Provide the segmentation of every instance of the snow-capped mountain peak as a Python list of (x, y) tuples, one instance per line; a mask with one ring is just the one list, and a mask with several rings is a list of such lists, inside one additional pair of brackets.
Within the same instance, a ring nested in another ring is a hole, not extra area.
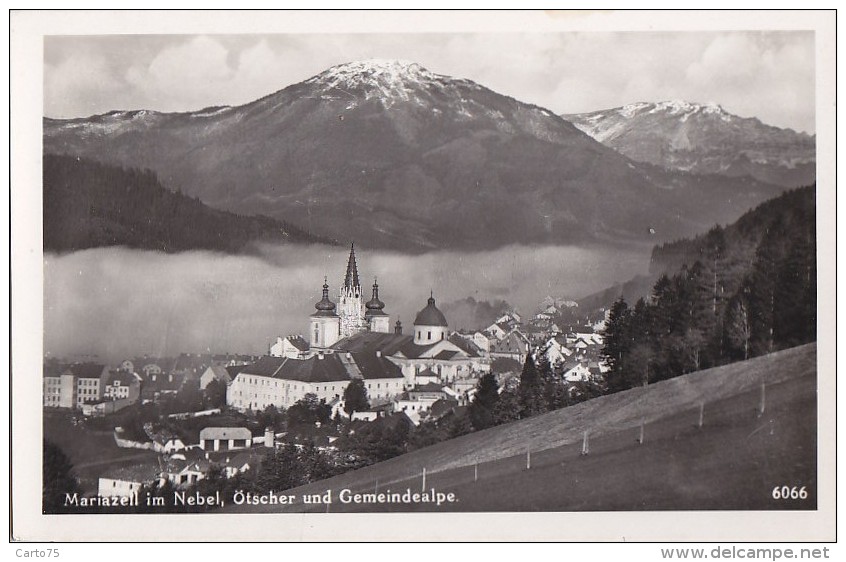
[(679, 116), (692, 115), (698, 113), (705, 115), (716, 115), (722, 118), (731, 118), (731, 115), (727, 112), (718, 104), (714, 102), (701, 103), (691, 102), (684, 100), (669, 100), (654, 103), (646, 102), (640, 102), (626, 105), (616, 109), (617, 113), (626, 118), (631, 118), (643, 114), (649, 114), (664, 113), (670, 115)]
[(682, 100), (668, 100), (657, 102), (640, 102), (596, 112), (562, 116), (590, 136), (634, 160), (659, 165), (666, 168), (691, 172), (741, 175), (750, 174), (764, 181), (792, 186), (808, 184), (814, 180), (815, 139), (811, 136), (763, 124), (757, 118), (746, 118), (731, 114), (715, 102), (699, 103)]
[(364, 92), (366, 99), (377, 98), (384, 100), (399, 99), (407, 100), (415, 90), (436, 85), (441, 86), (448, 77), (432, 73), (417, 63), (402, 60), (370, 59), (351, 62), (332, 67), (305, 82), (319, 87), (328, 94), (346, 93), (354, 97), (354, 93)]

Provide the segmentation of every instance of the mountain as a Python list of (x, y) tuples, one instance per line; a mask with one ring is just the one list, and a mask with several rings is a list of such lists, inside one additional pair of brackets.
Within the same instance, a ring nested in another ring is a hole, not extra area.
[(730, 176), (750, 175), (761, 181), (791, 187), (812, 184), (815, 180), (815, 137), (807, 134), (764, 124), (756, 118), (743, 118), (727, 112), (717, 104), (700, 104), (683, 101), (665, 101), (657, 103), (637, 103), (607, 110), (562, 116), (595, 139), (635, 161), (649, 163), (670, 169), (706, 174), (722, 174)]
[(309, 234), (294, 226), (263, 216), (247, 217), (212, 209), (195, 199), (164, 189), (152, 172), (111, 166), (84, 159), (47, 154), (43, 160), (43, 245), (45, 251), (64, 252), (96, 247), (118, 245), (171, 252), (202, 249), (234, 253), (246, 251), (255, 242), (333, 243), (334, 241)]
[(92, 158), (107, 163), (153, 170), (165, 186), (199, 199), (213, 207), (244, 214), (262, 213), (338, 239), (353, 239), (368, 246), (417, 251), (433, 248), (492, 248), (511, 243), (579, 243), (593, 241), (669, 240), (703, 231), (716, 222), (731, 222), (748, 208), (779, 193), (782, 188), (749, 178), (685, 174), (634, 162), (589, 137), (567, 121), (549, 111), (493, 92), (474, 82), (435, 74), (416, 64), (393, 61), (365, 61), (340, 65), (251, 103), (235, 107), (214, 107), (194, 112), (116, 111), (87, 118), (65, 120), (43, 119), (44, 151)]

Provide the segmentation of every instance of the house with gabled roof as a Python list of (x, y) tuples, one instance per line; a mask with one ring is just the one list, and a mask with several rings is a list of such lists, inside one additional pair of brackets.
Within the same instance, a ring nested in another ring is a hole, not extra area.
[(568, 382), (583, 382), (600, 380), (603, 374), (602, 370), (597, 362), (592, 362), (580, 361), (573, 364), (571, 363), (564, 366), (563, 379)]
[(238, 371), (238, 366), (228, 368), (218, 364), (214, 364), (207, 368), (200, 377), (199, 382), (199, 386), (201, 390), (205, 390), (210, 383), (215, 380), (227, 385), (232, 381), (229, 369), (233, 368)]
[(304, 359), (308, 357), (310, 350), (309, 342), (301, 335), (290, 335), (283, 338), (279, 336), (274, 344), (270, 346), (269, 355), (275, 357), (286, 357), (296, 359)]
[(132, 403), (138, 400), (140, 396), (141, 384), (142, 377), (132, 371), (117, 370), (115, 371), (110, 371), (103, 389), (103, 398), (106, 400), (114, 400), (125, 399)]
[(509, 331), (511, 330), (511, 326), (504, 322), (500, 323), (495, 322), (486, 328), (485, 330), (494, 340), (499, 340), (506, 336)]
[(232, 478), (237, 475), (245, 472), (257, 464), (256, 456), (249, 451), (244, 451), (239, 453), (223, 457), (215, 460), (214, 462), (222, 467), (225, 478)]
[(574, 352), (565, 345), (566, 339), (560, 336), (556, 336), (548, 339), (544, 345), (539, 349), (539, 353), (544, 355), (551, 365), (559, 365), (564, 363), (568, 358), (572, 356)]
[(515, 329), (499, 341), (492, 346), (490, 354), (492, 358), (510, 358), (522, 364), (525, 360), (530, 348), (530, 343), (527, 337)]
[(443, 386), (432, 382), (415, 386), (406, 391), (410, 400), (431, 399), (438, 400), (447, 398), (447, 395)]
[(224, 451), (244, 449), (248, 449), (252, 444), (252, 435), (249, 429), (242, 427), (206, 427), (200, 431), (199, 438), (199, 443), (201, 448), (206, 451)]
[(160, 428), (156, 429), (151, 422), (146, 422), (143, 427), (145, 433), (152, 443), (153, 449), (158, 452), (168, 454), (178, 451), (185, 450), (187, 447), (179, 436), (169, 431)]
[(496, 320), (496, 323), (504, 323), (509, 325), (513, 327), (520, 324), (522, 320), (520, 314), (513, 310), (508, 312), (507, 312), (501, 316)]
[(492, 342), (497, 340), (487, 332), (477, 331), (472, 334), (472, 341), (477, 348), (484, 352), (489, 352)]
[(184, 456), (170, 456), (164, 463), (162, 476), (168, 480), (176, 487), (186, 487), (195, 484), (206, 477), (212, 463), (208, 459), (193, 455), (186, 459)]
[(98, 495), (102, 497), (135, 497), (143, 487), (150, 487), (160, 483), (163, 479), (160, 471), (160, 467), (152, 464), (135, 464), (137, 465), (115, 467), (107, 470), (98, 477)]

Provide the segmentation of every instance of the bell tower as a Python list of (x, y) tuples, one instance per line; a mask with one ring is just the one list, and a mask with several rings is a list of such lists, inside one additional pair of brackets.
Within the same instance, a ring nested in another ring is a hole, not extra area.
[(327, 348), (335, 344), (340, 338), (340, 319), (336, 313), (336, 306), (329, 298), (329, 288), (326, 279), (324, 279), (322, 298), (319, 302), (315, 304), (315, 311), (311, 316), (310, 343), (312, 348)]
[(360, 285), (353, 242), (350, 252), (344, 282), (340, 290), (339, 303), (340, 329), (342, 338), (362, 331), (367, 328), (364, 318), (362, 296), (362, 290)]
[(372, 289), (372, 299), (366, 303), (366, 307), (365, 318), (369, 325), (370, 332), (386, 333), (390, 333), (390, 328), (389, 317), (384, 311), (385, 303), (380, 300), (378, 292), (379, 288), (377, 281), (374, 278), (374, 283)]

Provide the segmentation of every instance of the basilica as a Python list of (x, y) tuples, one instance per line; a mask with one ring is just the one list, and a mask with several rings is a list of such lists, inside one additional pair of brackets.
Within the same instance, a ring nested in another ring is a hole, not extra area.
[(378, 283), (374, 280), (371, 298), (365, 303), (359, 279), (354, 244), (351, 248), (343, 283), (340, 289), (337, 306), (329, 299), (329, 288), (324, 278), (323, 297), (315, 306), (315, 312), (311, 315), (310, 346), (312, 353), (356, 352), (385, 356), (400, 367), (409, 385), (431, 382), (445, 384), (489, 369), (488, 365), (459, 337), (450, 338), (448, 324), (444, 314), (438, 309), (432, 292), (426, 304), (416, 315), (411, 334), (406, 335), (399, 320), (391, 327), (389, 315), (385, 312), (386, 304), (380, 300)]
[(354, 378), (363, 378), (371, 403), (387, 402), (414, 389), (433, 384), (443, 388), (473, 388), (481, 374), (490, 370), (490, 359), (463, 338), (450, 334), (447, 319), (438, 307), (431, 291), (426, 304), (417, 314), (410, 334), (405, 334), (399, 319), (392, 325), (384, 302), (379, 299), (379, 286), (375, 278), (370, 299), (365, 303), (356, 260), (355, 248), (352, 244), (336, 304), (330, 297), (328, 280), (324, 278), (322, 295), (309, 319), (308, 339), (298, 336), (279, 337), (271, 347), (269, 355), (253, 365), (245, 366), (230, 383), (227, 401), (231, 406), (245, 410), (262, 409), (270, 405), (287, 408), (309, 392), (329, 402), (341, 397), (347, 384)]

